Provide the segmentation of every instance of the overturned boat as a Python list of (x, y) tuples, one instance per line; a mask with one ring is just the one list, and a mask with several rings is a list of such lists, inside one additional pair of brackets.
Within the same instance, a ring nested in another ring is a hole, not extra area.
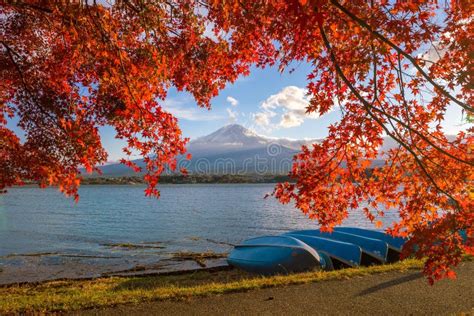
[(323, 252), (329, 256), (333, 264), (334, 268), (355, 267), (362, 265), (365, 266), (371, 265), (379, 263), (379, 260), (365, 251), (359, 246), (352, 243), (316, 236), (295, 231), (296, 232), (290, 232), (284, 235), (291, 236), (302, 241), (320, 253)]
[(395, 237), (381, 231), (374, 230), (361, 228), (357, 227), (336, 227), (333, 231), (338, 232), (347, 233), (364, 237), (368, 238), (377, 239), (387, 243), (388, 249), (386, 261), (389, 262), (397, 262), (400, 258), (400, 254), (402, 250), (404, 244), (406, 243), (407, 239), (400, 237)]
[(347, 233), (339, 232), (322, 232), (319, 230), (301, 230), (290, 232), (293, 234), (304, 235), (316, 237), (322, 237), (328, 239), (349, 243), (358, 246), (366, 255), (370, 257), (370, 261), (374, 263), (385, 263), (387, 259), (388, 251), (388, 244), (380, 240)]
[(307, 271), (317, 269), (330, 270), (334, 268), (355, 267), (362, 265), (366, 266), (376, 264), (397, 261), (406, 239), (391, 236), (379, 231), (353, 227), (337, 227), (331, 233), (318, 230), (302, 230), (292, 231), (279, 236), (266, 236), (249, 239), (234, 248), (228, 258), (228, 264), (250, 272), (262, 274), (277, 274)]
[(242, 244), (235, 246), (234, 250), (230, 253), (227, 260), (230, 265), (237, 267), (249, 272), (267, 275), (276, 274), (287, 274), (291, 272), (300, 272), (318, 269), (325, 269), (330, 267), (330, 263), (326, 262), (325, 257), (320, 255), (317, 251), (298, 239), (288, 236), (264, 236), (246, 240)]

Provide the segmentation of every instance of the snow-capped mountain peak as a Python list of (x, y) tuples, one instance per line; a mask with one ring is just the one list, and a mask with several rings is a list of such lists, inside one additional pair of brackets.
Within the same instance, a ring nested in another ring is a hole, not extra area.
[(316, 140), (294, 140), (274, 138), (270, 138), (256, 134), (256, 133), (238, 124), (229, 124), (208, 135), (196, 139), (190, 142), (188, 147), (189, 151), (216, 150), (221, 151), (252, 149), (266, 147), (272, 144), (276, 144), (291, 149), (299, 150), (303, 144), (307, 145), (316, 142)]
[(265, 141), (265, 138), (260, 136), (238, 124), (231, 124), (225, 126), (210, 134), (209, 135), (198, 138), (190, 143), (190, 145), (204, 144), (211, 145), (216, 145), (231, 144), (244, 146), (245, 145), (250, 145), (258, 143), (260, 141)]

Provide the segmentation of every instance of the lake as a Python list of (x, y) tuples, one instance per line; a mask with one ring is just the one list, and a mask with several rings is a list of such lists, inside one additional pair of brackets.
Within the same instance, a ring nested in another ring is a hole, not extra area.
[[(264, 199), (265, 194), (272, 191), (274, 184), (185, 184), (181, 185), (160, 185), (161, 199), (145, 198), (143, 191), (145, 187), (136, 185), (90, 185), (80, 187), (80, 201), (76, 204), (53, 188), (41, 189), (34, 187), (11, 188), (7, 194), (0, 196), (0, 283), (5, 283), (76, 277), (91, 277), (116, 273), (158, 272), (200, 268), (199, 264), (192, 260), (183, 260), (175, 255), (186, 252), (208, 252), (225, 253), (231, 250), (232, 246), (249, 237), (264, 235), (273, 235), (296, 229), (317, 228), (317, 223), (308, 219), (291, 205), (282, 205), (273, 198)], [(354, 211), (344, 224), (362, 227), (374, 227), (359, 211)], [(207, 260), (206, 266), (225, 265), (225, 258)], [(395, 214), (389, 212), (384, 219), (384, 224), (391, 224), (396, 218)]]

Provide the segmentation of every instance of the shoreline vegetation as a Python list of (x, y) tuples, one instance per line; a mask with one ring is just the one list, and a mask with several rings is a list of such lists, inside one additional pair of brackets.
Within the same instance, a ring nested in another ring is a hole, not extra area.
[[(286, 175), (244, 175), (224, 174), (220, 175), (216, 174), (215, 175), (209, 174), (190, 174), (188, 175), (162, 175), (160, 178), (160, 184), (215, 184), (248, 183), (275, 183), (279, 182), (290, 181), (290, 178)], [(94, 185), (115, 184), (134, 185), (147, 184), (142, 176), (124, 176), (122, 177), (83, 177), (81, 184), (84, 185)]]
[[(292, 179), (287, 175), (273, 175), (269, 174), (265, 175), (247, 174), (243, 175), (235, 174), (191, 174), (187, 175), (162, 175), (160, 178), (160, 184), (243, 184), (273, 183), (286, 182), (292, 182)], [(147, 185), (143, 177), (144, 176), (105, 176), (101, 177), (89, 176), (85, 176), (81, 181), (81, 185)], [(25, 180), (24, 185), (34, 185), (38, 183)]]
[[(276, 183), (287, 182), (294, 183), (295, 179), (290, 178), (287, 174), (222, 174), (191, 173), (187, 175), (179, 174), (164, 174), (160, 176), (159, 184), (243, 184)], [(103, 176), (98, 176), (97, 174), (87, 175), (84, 176), (81, 181), (81, 185), (146, 185), (143, 174), (138, 173), (137, 175), (119, 175), (115, 176), (111, 175)], [(367, 169), (366, 172), (367, 178), (372, 176), (373, 169)], [(34, 185), (38, 183), (30, 181), (25, 181), (23, 185)]]
[(234, 269), (220, 271), (213, 269), (173, 275), (159, 275), (120, 277), (107, 277), (85, 280), (62, 280), (0, 286), (0, 313), (62, 312), (94, 308), (101, 308), (115, 306), (119, 304), (129, 304), (163, 300), (176, 300), (220, 294), (248, 291), (249, 290), (310, 283), (359, 277), (367, 275), (397, 271), (420, 270), (424, 264), (422, 260), (408, 259), (392, 264), (367, 267), (352, 268), (330, 271), (320, 271), (265, 277), (253, 275)]

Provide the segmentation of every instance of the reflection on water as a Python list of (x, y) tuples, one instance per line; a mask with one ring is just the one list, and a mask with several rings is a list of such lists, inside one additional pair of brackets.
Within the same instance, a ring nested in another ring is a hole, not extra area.
[[(163, 271), (199, 267), (196, 263), (172, 260), (175, 252), (228, 252), (232, 246), (249, 237), (283, 232), (294, 229), (316, 228), (316, 223), (307, 219), (296, 209), (290, 205), (282, 205), (272, 198), (264, 199), (265, 194), (272, 191), (273, 184), (199, 184), (195, 185), (164, 185), (160, 187), (162, 195), (159, 200), (144, 197), (142, 186), (83, 186), (80, 190), (81, 199), (77, 205), (54, 189), (42, 189), (27, 187), (10, 189), (8, 194), (0, 196), (0, 270), (0, 283), (64, 277), (88, 277), (110, 272), (130, 269)], [(344, 224), (363, 227), (374, 227), (356, 210)], [(388, 225), (395, 219), (395, 215), (389, 213), (384, 220)], [(208, 265), (222, 264), (225, 260), (209, 260)]]

